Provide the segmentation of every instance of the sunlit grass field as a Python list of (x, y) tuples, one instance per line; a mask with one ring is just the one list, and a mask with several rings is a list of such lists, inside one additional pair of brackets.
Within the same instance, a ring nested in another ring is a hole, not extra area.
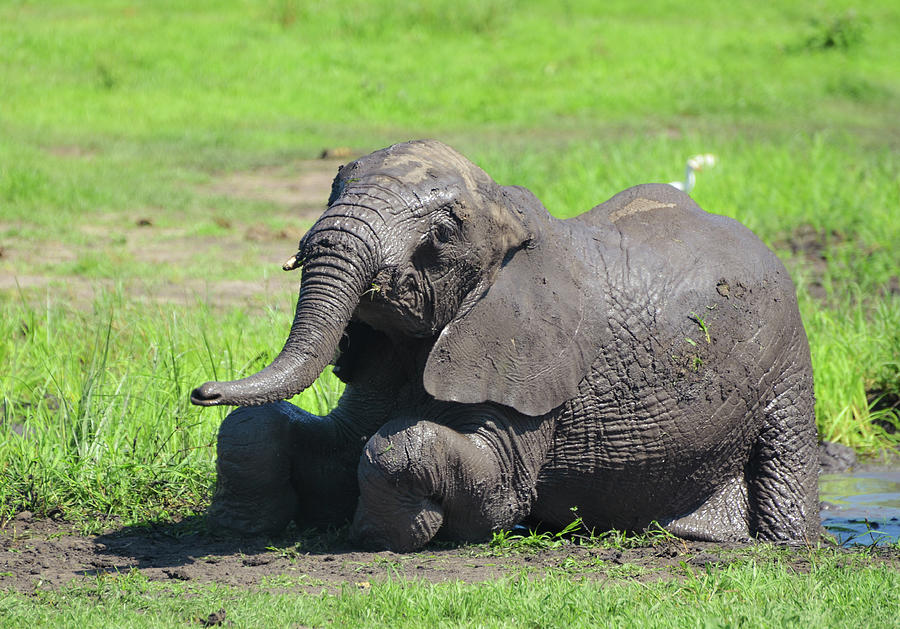
[(887, 568), (842, 566), (832, 559), (819, 560), (809, 574), (799, 574), (777, 563), (759, 565), (749, 561), (698, 571), (685, 564), (681, 579), (628, 584), (573, 580), (564, 568), (542, 578), (521, 574), (479, 584), (388, 581), (363, 588), (348, 583), (337, 593), (299, 596), (289, 591), (290, 585), (314, 589), (318, 585), (302, 578), (291, 581), (273, 579), (253, 592), (215, 585), (149, 583), (139, 572), (104, 578), (57, 592), (44, 591), (29, 599), (0, 592), (0, 608), (10, 626), (61, 623), (87, 627), (179, 627), (201, 624), (220, 609), (224, 614), (223, 621), (249, 627), (278, 626), (293, 622), (305, 626), (378, 627), (659, 627), (792, 627), (797, 626), (838, 627), (850, 625), (864, 618), (868, 628), (895, 627), (899, 608), (891, 593), (900, 587), (900, 573)]
[[(290, 237), (245, 238), (246, 227), (301, 230), (310, 224), (287, 205), (225, 193), (217, 183), (230, 174), (280, 168), (300, 174), (323, 149), (346, 146), (359, 155), (397, 141), (434, 136), (458, 148), (501, 183), (526, 185), (559, 217), (574, 216), (637, 182), (679, 180), (689, 155), (713, 152), (718, 164), (699, 174), (693, 196), (704, 209), (742, 220), (782, 257), (795, 281), (813, 354), (820, 435), (871, 455), (897, 443), (897, 414), (889, 409), (900, 388), (900, 5), (886, 1), (855, 5), (834, 0), (763, 5), (751, 2), (534, 2), (506, 0), (410, 2), (151, 2), (28, 2), (0, 1), (0, 523), (21, 510), (60, 514), (95, 530), (102, 514), (129, 523), (163, 520), (202, 509), (214, 477), (214, 435), (225, 410), (192, 408), (187, 394), (198, 383), (250, 374), (275, 356), (289, 327), (298, 279), (277, 269), (297, 244)], [(294, 402), (324, 413), (340, 393), (336, 379), (327, 374)], [(210, 299), (227, 283), (238, 283), (227, 299)]]

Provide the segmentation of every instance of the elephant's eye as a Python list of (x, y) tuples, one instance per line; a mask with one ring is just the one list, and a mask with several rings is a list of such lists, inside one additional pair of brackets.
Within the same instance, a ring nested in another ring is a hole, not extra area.
[(436, 224), (433, 229), (434, 238), (437, 242), (444, 243), (448, 242), (452, 238), (454, 231), (454, 226), (451, 224), (442, 222)]

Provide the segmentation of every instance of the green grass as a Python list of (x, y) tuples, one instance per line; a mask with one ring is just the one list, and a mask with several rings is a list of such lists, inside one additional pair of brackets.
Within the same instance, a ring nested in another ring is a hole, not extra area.
[[(719, 165), (699, 175), (694, 197), (707, 210), (739, 218), (782, 256), (796, 282), (816, 369), (817, 417), (821, 435), (871, 454), (897, 441), (873, 424), (867, 392), (900, 393), (900, 297), (896, 289), (900, 235), (900, 99), (900, 9), (888, 1), (856, 8), (837, 0), (812, 5), (693, 2), (689, 11), (667, 2), (569, 2), (560, 7), (508, 0), (469, 2), (161, 2), (136, 4), (96, 0), (89, 2), (7, 2), (0, 5), (0, 277), (18, 280), (0, 290), (0, 401), (0, 520), (23, 508), (46, 514), (57, 509), (87, 525), (99, 513), (135, 522), (201, 510), (213, 480), (214, 438), (223, 410), (190, 407), (186, 393), (205, 379), (235, 377), (259, 369), (280, 347), (289, 324), (296, 278), (284, 279), (270, 258), (286, 258), (294, 244), (285, 238), (283, 252), (240, 236), (248, 225), (303, 227), (291, 209), (216, 192), (209, 186), (224, 174), (262, 167), (295, 165), (326, 147), (349, 145), (363, 152), (415, 137), (440, 137), (471, 157), (502, 183), (528, 185), (557, 216), (573, 216), (636, 182), (677, 180), (689, 155), (712, 151)], [(225, 305), (208, 305), (215, 287), (236, 279), (265, 287)], [(327, 375), (319, 389), (299, 397), (305, 409), (325, 409), (340, 387)], [(169, 303), (171, 284), (192, 290), (188, 299)], [(797, 246), (801, 234), (814, 234), (815, 248)], [(897, 417), (882, 409), (874, 414), (890, 423)], [(175, 252), (158, 260), (154, 250)]]
[[(714, 1), (693, 2), (689, 11), (665, 2), (572, 2), (559, 6), (530, 1), (372, 3), (359, 0), (339, 3), (160, 2), (137, 6), (116, 2), (10, 2), (2, 9), (2, 46), (5, 69), (3, 122), (32, 137), (39, 130), (47, 140), (110, 137), (147, 142), (157, 148), (184, 142), (246, 149), (293, 148), (311, 141), (358, 141), (363, 136), (395, 134), (380, 129), (444, 131), (488, 124), (502, 129), (685, 122), (704, 124), (761, 123), (784, 129), (850, 123), (878, 132), (892, 117), (897, 88), (892, 66), (900, 52), (893, 30), (899, 12), (891, 2), (871, 3), (855, 17), (844, 2), (764, 7), (742, 2), (724, 11)], [(841, 28), (832, 22), (843, 18), (852, 37), (832, 50), (817, 43)]]
[[(214, 479), (215, 433), (227, 409), (219, 408), (203, 411), (189, 403), (189, 390), (208, 379), (231, 379), (257, 371), (270, 362), (279, 348), (280, 330), (290, 326), (291, 304), (285, 299), (281, 307), (250, 315), (236, 308), (219, 314), (202, 305), (187, 308), (151, 307), (124, 298), (120, 292), (103, 292), (89, 311), (56, 303), (36, 308), (17, 301), (1, 304), (0, 357), (7, 370), (0, 427), (6, 434), (0, 445), (0, 521), (23, 509), (43, 514), (54, 512), (87, 526), (97, 526), (96, 516), (119, 516), (125, 525), (185, 515), (204, 508)], [(295, 402), (314, 412), (325, 413), (334, 404), (340, 387), (335, 377), (325, 374), (316, 385), (295, 398)]]
[(887, 409), (867, 412), (870, 405), (866, 391), (882, 392), (882, 395), (894, 393), (900, 380), (900, 311), (894, 298), (893, 306), (888, 302), (876, 302), (874, 309), (869, 308), (861, 296), (857, 296), (837, 309), (820, 309), (809, 303), (804, 304), (803, 312), (811, 345), (818, 394), (817, 413), (820, 434), (826, 439), (852, 445), (864, 451), (875, 451), (883, 444), (892, 440), (894, 436), (885, 434), (884, 426), (872, 422), (876, 419), (900, 429), (897, 414)]
[(844, 626), (864, 620), (867, 627), (894, 627), (900, 606), (894, 593), (900, 585), (900, 573), (889, 568), (867, 565), (849, 567), (827, 557), (814, 563), (808, 573), (796, 572), (778, 562), (739, 561), (728, 565), (696, 569), (684, 564), (669, 577), (644, 583), (626, 578), (609, 580), (560, 578), (560, 574), (522, 574), (479, 584), (450, 583), (432, 584), (416, 581), (389, 580), (364, 587), (346, 583), (337, 593), (305, 594), (290, 590), (291, 585), (309, 590), (320, 589), (312, 582), (288, 583), (273, 578), (271, 586), (242, 590), (213, 585), (149, 583), (139, 572), (99, 577), (92, 582), (55, 591), (38, 591), (32, 596), (0, 592), (0, 612), (5, 626), (58, 625), (137, 627), (181, 626), (198, 623), (220, 609), (235, 626), (284, 626), (287, 622), (303, 626), (393, 627), (400, 626), (556, 627), (685, 626), (723, 627)]

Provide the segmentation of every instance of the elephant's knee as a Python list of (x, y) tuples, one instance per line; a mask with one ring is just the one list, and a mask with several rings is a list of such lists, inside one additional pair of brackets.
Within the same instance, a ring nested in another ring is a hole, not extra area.
[(289, 405), (283, 402), (257, 407), (241, 407), (229, 414), (220, 427), (217, 442), (217, 479), (215, 492), (207, 516), (210, 528), (245, 534), (276, 533), (284, 529), (293, 517), (297, 507), (297, 498), (291, 486), (291, 452), (294, 436)]
[(435, 462), (433, 451), (437, 434), (429, 421), (412, 424), (387, 425), (368, 441), (361, 456), (358, 471), (360, 498), (351, 530), (352, 537), (359, 543), (371, 547), (387, 548), (397, 551), (410, 551), (421, 547), (433, 538), (443, 523), (443, 509), (439, 503)]
[(369, 439), (362, 453), (360, 461), (360, 472), (374, 474), (393, 484), (407, 484), (434, 479), (428, 468), (435, 463), (434, 451), (441, 426), (428, 421), (417, 422), (390, 422)]
[(268, 482), (285, 482), (289, 479), (291, 462), (290, 453), (294, 440), (294, 427), (286, 402), (279, 402), (258, 407), (241, 407), (231, 412), (221, 424), (217, 439), (217, 457), (227, 473), (246, 475), (255, 483)]

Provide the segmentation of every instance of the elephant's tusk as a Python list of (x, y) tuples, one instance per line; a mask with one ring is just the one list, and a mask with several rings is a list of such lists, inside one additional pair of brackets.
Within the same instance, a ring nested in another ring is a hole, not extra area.
[(302, 263), (300, 258), (299, 253), (295, 254), (283, 263), (282, 268), (285, 271), (291, 271), (296, 269), (300, 267)]

